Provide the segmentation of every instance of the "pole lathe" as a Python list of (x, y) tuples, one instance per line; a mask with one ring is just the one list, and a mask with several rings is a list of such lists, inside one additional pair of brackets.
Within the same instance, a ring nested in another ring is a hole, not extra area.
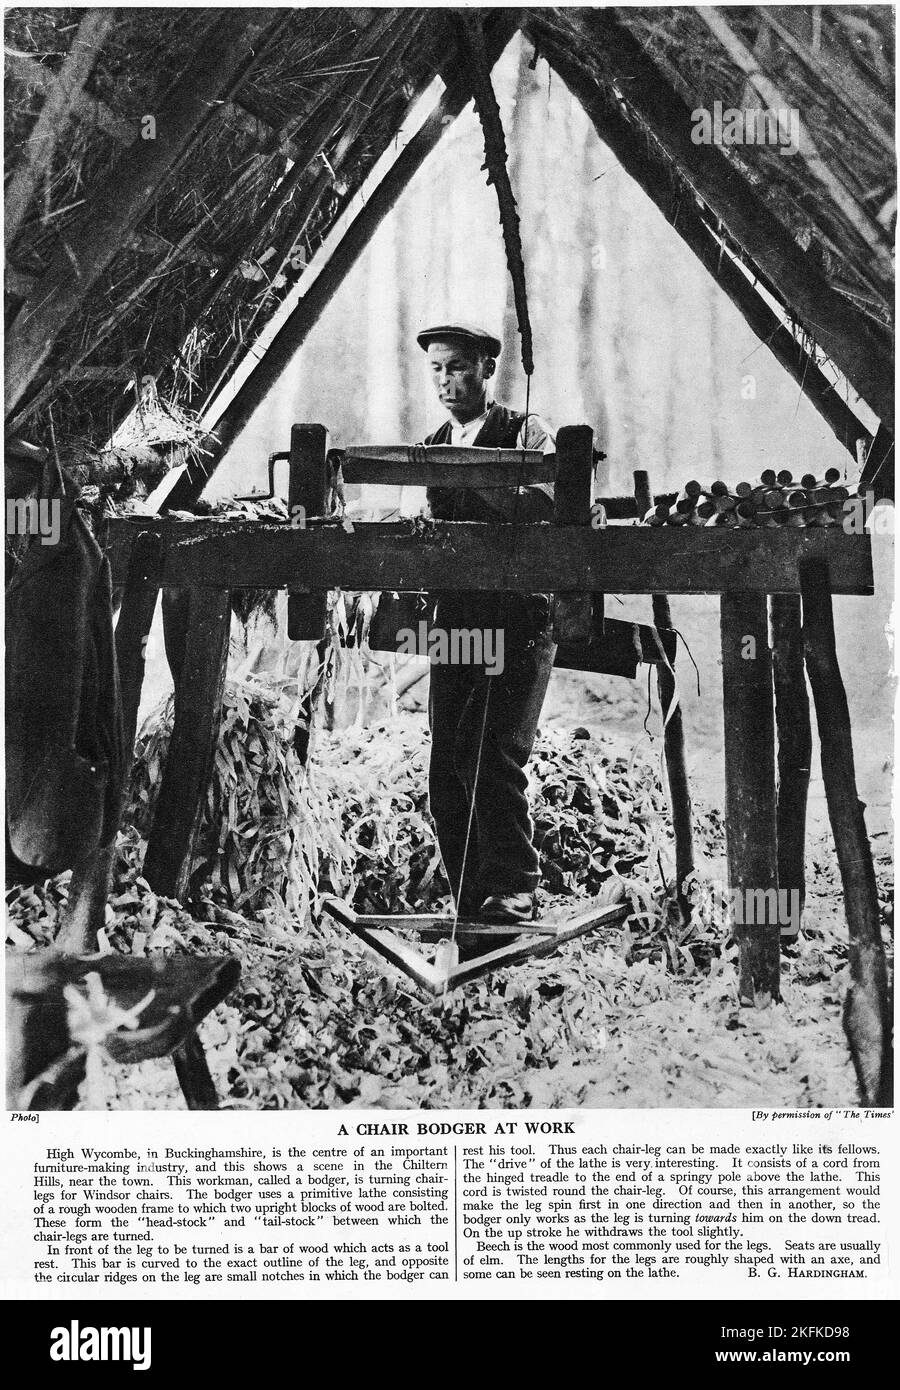
[(464, 465), (490, 462), (499, 465), (523, 465), (530, 470), (536, 469), (544, 457), (541, 450), (530, 450), (457, 446), (449, 445), (402, 444), (398, 445), (380, 445), (352, 446), (343, 451), (345, 460), (371, 461), (375, 462), (424, 464), (436, 462)]
[(483, 490), (495, 490), (538, 483), (553, 483), (556, 472), (554, 458), (536, 450), (506, 449), (443, 445), (402, 445), (352, 446), (341, 452), (331, 451), (331, 460), (340, 465), (342, 482), (350, 484), (371, 484), (430, 487), (468, 487)]

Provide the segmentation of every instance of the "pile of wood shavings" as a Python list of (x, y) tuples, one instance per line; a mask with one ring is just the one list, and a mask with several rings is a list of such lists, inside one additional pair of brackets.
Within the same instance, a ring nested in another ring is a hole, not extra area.
[[(649, 886), (657, 866), (634, 850), (659, 838), (649, 819), (597, 856), (584, 828), (590, 807), (600, 841), (653, 791), (646, 772), (626, 778), (628, 763), (597, 743), (559, 735), (541, 740), (535, 758), (535, 813), (539, 825), (551, 816), (556, 842), (548, 847), (555, 891), (543, 890), (547, 910), (575, 912), (605, 873), (620, 875), (636, 909), (628, 923), (567, 944), (556, 955), (497, 972), (437, 1001), (423, 998), (411, 983), (316, 910), (301, 923), (273, 907), (246, 916), (228, 907), (208, 884), (190, 909), (154, 895), (140, 877), (143, 844), (135, 830), (124, 834), (101, 949), (237, 955), (243, 965), (241, 984), (201, 1029), (213, 1073), (225, 1108), (430, 1108), (620, 1106), (848, 1106), (856, 1103), (853, 1075), (840, 1024), (847, 960), (846, 930), (830, 844), (824, 839), (809, 845), (816, 878), (807, 906), (805, 935), (784, 969), (785, 1006), (762, 1013), (738, 1008), (734, 949), (720, 929), (717, 940), (680, 943), (666, 897)], [(414, 803), (421, 773), (421, 723), (412, 717), (389, 732), (361, 730), (353, 735), (373, 751), (352, 753), (347, 731), (333, 737), (343, 750), (343, 762), (321, 747), (313, 775), (317, 798), (335, 798), (346, 817), (377, 832), (367, 852), (360, 832), (349, 896), (364, 907), (376, 881), (383, 890), (378, 835), (390, 825), (394, 857), (393, 901), (435, 907), (443, 902), (439, 875), (411, 874), (406, 852), (420, 835), (421, 862), (430, 863), (434, 848)], [(7, 938), (16, 949), (38, 949), (53, 942), (65, 897), (67, 874), (37, 888), (12, 893)], [(169, 1061), (112, 1068), (112, 1108), (166, 1108), (184, 1105)], [(717, 873), (722, 838), (715, 816), (698, 815), (702, 873)], [(640, 883), (658, 908), (641, 916)], [(326, 888), (334, 888), (335, 864), (324, 856)], [(394, 762), (406, 769), (407, 782), (391, 781)], [(352, 796), (368, 797), (366, 822)], [(411, 819), (398, 829), (398, 807)], [(622, 807), (611, 815), (612, 791)], [(879, 850), (879, 875), (888, 862)]]

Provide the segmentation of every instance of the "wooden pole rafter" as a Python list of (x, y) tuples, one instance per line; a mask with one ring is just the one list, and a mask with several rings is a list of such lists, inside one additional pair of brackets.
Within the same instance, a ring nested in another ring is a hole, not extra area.
[[(139, 230), (130, 244), (155, 256), (145, 273), (84, 340), (69, 364), (69, 375), (105, 341), (129, 311), (151, 293), (160, 279), (186, 260), (217, 270), (198, 305), (190, 307), (194, 323), (198, 325), (248, 257), (250, 249), (280, 210), (291, 199), (337, 131), (342, 130), (335, 156), (327, 162), (336, 174), (346, 156), (348, 134), (352, 144), (370, 116), (374, 106), (395, 77), (395, 62), (422, 22), (386, 10), (365, 28), (352, 54), (350, 75), (343, 69), (324, 88), (310, 110), (287, 121), (281, 131), (270, 130), (269, 150), (261, 152), (262, 157), (289, 152), (295, 166), (278, 184), (240, 247), (225, 260), (198, 244), (202, 234), (214, 227), (219, 208), (206, 207), (178, 240), (171, 243), (152, 231)], [(327, 166), (300, 195), (291, 240), (296, 240), (334, 179)], [(154, 347), (153, 357), (142, 365), (142, 374), (156, 375), (176, 356), (184, 336), (183, 326), (175, 324)], [(250, 192), (257, 179), (258, 161), (250, 161), (238, 175), (228, 193), (232, 202)], [(48, 389), (43, 387), (10, 421), (18, 428), (47, 403)], [(197, 399), (195, 409), (211, 397), (246, 346), (243, 335), (212, 387)], [(113, 429), (127, 413), (131, 405), (123, 399), (114, 412)], [(215, 108), (219, 115), (234, 103), (224, 102)], [(374, 57), (383, 56), (386, 62), (374, 65)], [(389, 47), (380, 55), (375, 52), (385, 44)]]
[[(217, 421), (214, 432), (207, 441), (207, 451), (176, 483), (166, 501), (166, 509), (188, 507), (200, 494), (224, 456), (259, 405), (273, 389), (370, 240), (411, 179), (471, 98), (471, 86), (463, 64), (452, 64), (447, 74), (447, 88), (426, 121), (408, 142), (331, 251), (318, 276), (288, 316), (256, 366)], [(517, 11), (499, 11), (485, 34), (488, 60), (492, 67), (516, 31)]]
[(19, 233), (34, 195), (49, 173), (57, 144), (63, 136), (107, 35), (114, 24), (115, 14), (111, 8), (90, 9), (84, 14), (59, 73), (48, 87), (44, 102), (26, 141), (22, 159), (4, 192), (4, 236), (7, 253)]
[[(396, 79), (396, 64), (422, 26), (421, 18), (406, 18), (389, 26), (377, 21), (377, 33), (364, 32), (364, 46), (357, 55), (360, 62), (371, 57), (374, 44), (383, 39), (386, 45), (381, 62), (375, 67), (361, 68), (358, 84), (348, 89), (345, 75), (338, 78), (317, 106), (318, 120), (296, 141), (304, 147), (293, 168), (265, 202), (254, 223), (247, 245), (254, 245), (291, 202), (289, 233), (281, 236), (282, 246), (270, 272), (273, 278), (286, 269), (292, 249), (298, 244), (323, 198), (334, 185), (347, 158), (379, 103)], [(209, 286), (195, 314), (199, 323), (224, 291), (247, 256), (246, 247), (242, 247), (221, 268)], [(253, 319), (214, 380), (195, 403), (198, 410), (211, 401), (246, 349), (246, 336), (252, 326)], [(339, 132), (339, 139), (326, 161), (325, 150)], [(317, 174), (314, 167), (320, 159), (322, 166)], [(413, 99), (421, 95), (422, 82)], [(257, 313), (266, 301), (261, 298)]]
[(8, 416), (30, 388), (46, 362), (60, 333), (79, 311), (88, 294), (156, 198), (163, 181), (174, 173), (210, 116), (214, 101), (234, 90), (253, 68), (259, 48), (259, 24), (267, 20), (278, 24), (279, 11), (233, 9), (217, 13), (168, 96), (165, 109), (157, 117), (156, 138), (132, 147), (93, 195), (78, 222), (66, 235), (20, 310), (8, 334), (6, 349), (6, 410)]
[[(859, 203), (821, 153), (808, 127), (804, 126), (798, 152), (810, 173), (825, 191), (845, 219), (875, 258), (880, 274), (890, 279), (893, 273), (890, 243), (884, 229)], [(791, 104), (775, 84), (763, 71), (751, 52), (715, 7), (697, 6), (694, 12), (720, 43), (729, 57), (744, 74), (753, 89), (772, 111), (787, 110)]]
[[(888, 329), (861, 313), (831, 286), (761, 197), (718, 147), (693, 143), (689, 109), (636, 39), (606, 11), (591, 11), (590, 24), (605, 66), (599, 71), (593, 58), (580, 50), (550, 11), (528, 10), (522, 28), (570, 88), (579, 97), (601, 134), (602, 113), (618, 106), (640, 139), (643, 153), (639, 168), (630, 170), (642, 187), (647, 187), (643, 169), (651, 167), (647, 136), (655, 143), (683, 190), (682, 209), (689, 199), (700, 199), (716, 222), (720, 223), (788, 314), (799, 321), (881, 419), (892, 420), (894, 399), (892, 338)], [(679, 219), (670, 217), (678, 231)]]
[[(639, 125), (627, 117), (620, 106), (609, 99), (589, 72), (562, 46), (545, 37), (541, 51), (579, 101), (600, 136), (626, 170), (642, 188), (746, 320), (751, 329), (797, 383), (849, 453), (855, 454), (856, 440), (869, 434), (832, 380), (821, 368), (813, 355), (759, 291), (753, 281), (721, 243), (721, 232), (711, 227), (695, 197), (677, 185), (672, 164), (660, 155), (655, 157)], [(758, 274), (758, 267), (750, 261), (751, 272)]]
[[(133, 144), (139, 136), (139, 126), (116, 114), (106, 103), (82, 89), (72, 91), (71, 106), (72, 114), (83, 122), (96, 126), (119, 144), (126, 146)], [(32, 91), (50, 94), (57, 82), (57, 73), (30, 55), (15, 50), (5, 49), (4, 60), (12, 79)]]

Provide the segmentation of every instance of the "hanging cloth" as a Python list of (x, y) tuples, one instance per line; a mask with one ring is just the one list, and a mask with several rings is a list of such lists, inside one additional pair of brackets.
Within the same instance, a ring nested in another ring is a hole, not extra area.
[(113, 633), (110, 568), (108, 562), (70, 499), (56, 486), (48, 489), (59, 508), (59, 540), (47, 545), (34, 535), (6, 591), (6, 802), (8, 867), (12, 877), (35, 880), (70, 868), (115, 834), (119, 785), (123, 760), (120, 694)]

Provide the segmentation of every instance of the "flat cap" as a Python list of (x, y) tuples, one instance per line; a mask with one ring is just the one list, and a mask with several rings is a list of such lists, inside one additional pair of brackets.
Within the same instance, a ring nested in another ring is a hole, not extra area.
[(417, 342), (425, 351), (432, 342), (447, 339), (461, 339), (483, 347), (492, 356), (497, 356), (501, 350), (501, 340), (494, 334), (480, 326), (463, 323), (445, 323), (424, 329), (417, 334)]

